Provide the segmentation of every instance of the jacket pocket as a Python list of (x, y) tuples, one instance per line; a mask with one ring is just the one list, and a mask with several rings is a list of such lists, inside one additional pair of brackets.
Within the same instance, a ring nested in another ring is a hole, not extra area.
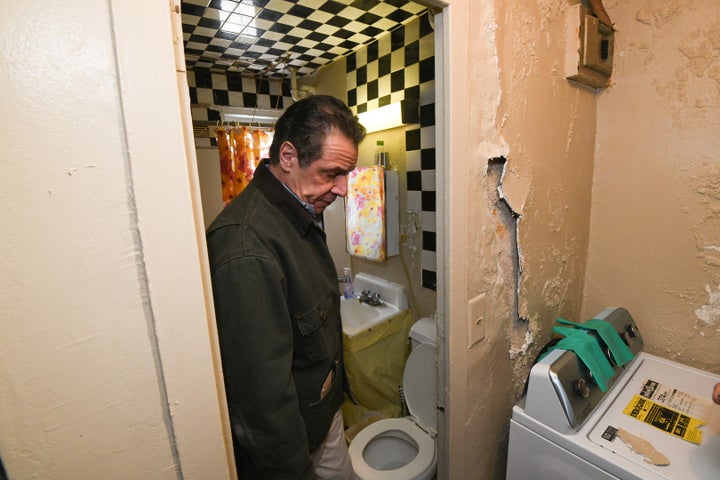
[(317, 361), (333, 357), (339, 347), (339, 325), (333, 325), (339, 322), (339, 314), (336, 318), (333, 314), (333, 300), (330, 295), (326, 295), (311, 311), (294, 316), (299, 334), (297, 347), (302, 351), (302, 355), (296, 356), (296, 360), (307, 365)]

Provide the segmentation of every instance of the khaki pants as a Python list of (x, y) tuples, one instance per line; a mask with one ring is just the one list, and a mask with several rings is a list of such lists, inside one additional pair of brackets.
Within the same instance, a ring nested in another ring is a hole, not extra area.
[(355, 479), (344, 434), (344, 428), (342, 414), (339, 409), (335, 415), (327, 436), (323, 442), (313, 455), (313, 464), (314, 478), (318, 480), (351, 480)]

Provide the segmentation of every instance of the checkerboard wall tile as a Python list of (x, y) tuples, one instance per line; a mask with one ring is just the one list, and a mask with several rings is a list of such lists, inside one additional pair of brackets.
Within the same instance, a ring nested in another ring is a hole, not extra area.
[(348, 92), (348, 104), (355, 113), (360, 113), (405, 99), (418, 99), (420, 103), (420, 126), (406, 129), (407, 173), (407, 209), (421, 212), (423, 229), (422, 238), (422, 286), (437, 290), (436, 237), (435, 132), (434, 35), (427, 12), (418, 19), (393, 30), (388, 34), (352, 53), (346, 57), (346, 80)]
[[(293, 102), (290, 91), (290, 84), (289, 79), (256, 79), (231, 73), (226, 74), (218, 73), (213, 73), (208, 70), (187, 70), (190, 98), (192, 107), (191, 114), (194, 122), (220, 122), (220, 111), (211, 106), (223, 106), (268, 109), (276, 109), (280, 113)], [(195, 143), (197, 147), (217, 146), (216, 139), (195, 136)]]

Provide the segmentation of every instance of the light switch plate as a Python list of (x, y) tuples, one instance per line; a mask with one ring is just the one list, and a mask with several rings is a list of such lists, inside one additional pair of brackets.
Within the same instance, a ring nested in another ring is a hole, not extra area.
[(486, 335), (486, 320), (485, 316), (487, 311), (486, 298), (486, 293), (482, 293), (468, 301), (468, 349), (484, 339)]

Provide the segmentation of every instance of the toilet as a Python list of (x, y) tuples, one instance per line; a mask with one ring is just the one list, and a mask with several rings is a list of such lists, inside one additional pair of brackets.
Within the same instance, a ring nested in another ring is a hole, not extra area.
[(360, 480), (429, 480), (435, 477), (437, 461), (435, 436), (437, 427), (436, 408), (436, 365), (435, 361), (436, 345), (436, 332), (434, 319), (424, 317), (413, 324), (410, 331), (412, 348), (403, 373), (403, 390), (410, 417), (384, 419), (371, 424), (360, 431), (350, 443), (349, 452), (356, 478)]

